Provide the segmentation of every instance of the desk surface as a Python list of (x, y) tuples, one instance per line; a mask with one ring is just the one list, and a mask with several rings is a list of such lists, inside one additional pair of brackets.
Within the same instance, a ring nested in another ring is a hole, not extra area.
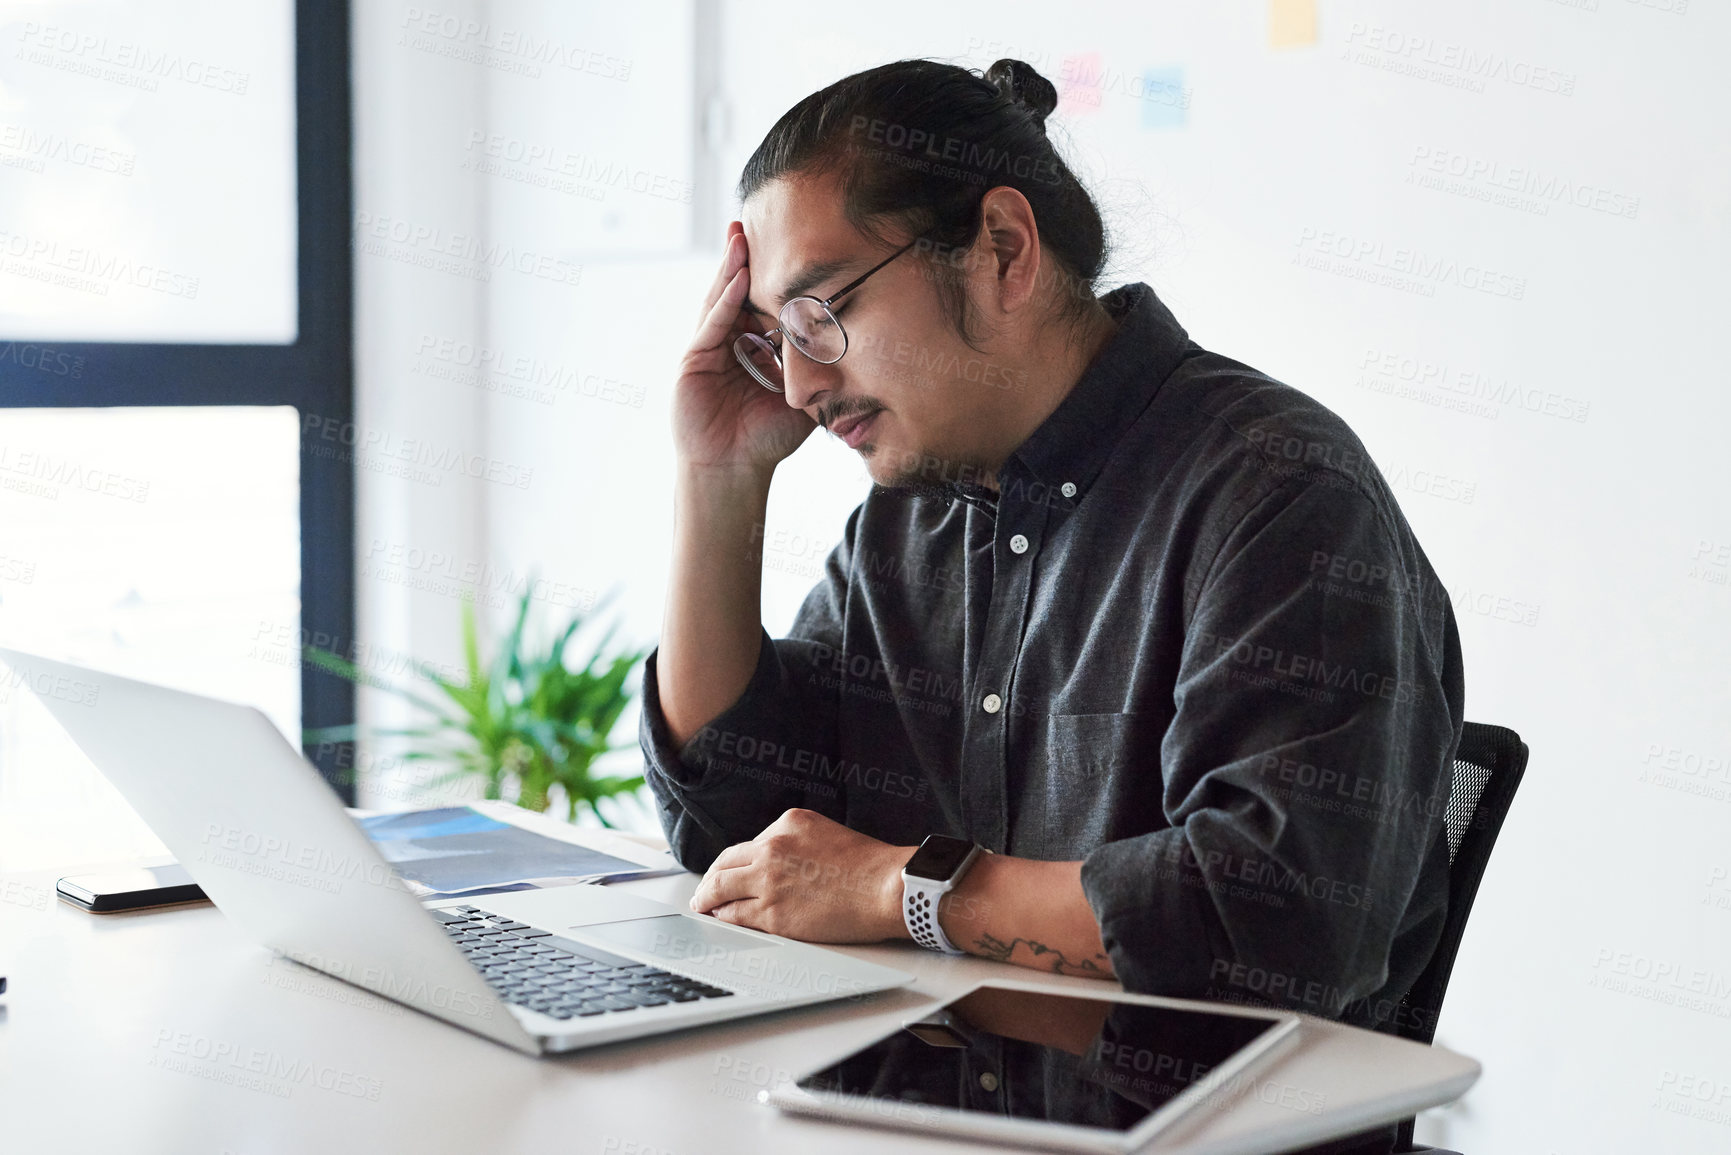
[[(952, 1154), (993, 1149), (953, 1140), (789, 1117), (755, 1100), (774, 1080), (831, 1062), (983, 979), (1013, 979), (1097, 992), (1104, 984), (969, 958), (945, 958), (906, 944), (844, 948), (848, 953), (917, 974), (914, 986), (856, 1001), (781, 1013), (549, 1059), (533, 1059), (285, 960), (244, 939), (213, 906), (95, 917), (54, 898), (55, 872), (0, 878), (0, 972), (12, 980), (0, 1006), (0, 1147), (16, 1152), (249, 1155), (278, 1152), (458, 1153), (557, 1152), (579, 1155), (704, 1155), (708, 1153), (913, 1151)], [(1309, 1019), (1303, 1042), (1260, 1075), (1232, 1107), (1189, 1136), (1184, 1147), (1286, 1127), (1289, 1146), (1315, 1141), (1329, 1118), (1377, 1099), (1423, 1107), (1455, 1097), (1478, 1068), (1452, 1052)], [(623, 889), (683, 905), (698, 881), (688, 874), (621, 884)]]

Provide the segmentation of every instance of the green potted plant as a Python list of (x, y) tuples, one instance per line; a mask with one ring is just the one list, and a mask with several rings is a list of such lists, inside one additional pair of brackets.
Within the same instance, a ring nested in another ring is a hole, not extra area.
[[(579, 669), (567, 665), (566, 648), (589, 615), (580, 610), (550, 643), (538, 648), (528, 639), (532, 581), (526, 584), (514, 623), (489, 662), (481, 661), (472, 600), (464, 599), (461, 618), (466, 679), (461, 682), (443, 676), (425, 662), (415, 661), (417, 672), (437, 692), (431, 696), (369, 674), (336, 653), (313, 646), (304, 647), (305, 660), (334, 675), (393, 693), (431, 715), (424, 724), (402, 729), (374, 728), (372, 735), (406, 740), (405, 760), (445, 761), (454, 767), (439, 783), (480, 775), (486, 799), (504, 799), (514, 789), (516, 804), (540, 812), (548, 810), (555, 786), (563, 790), (569, 822), (576, 820), (580, 806), (587, 805), (604, 827), (614, 825), (599, 807), (601, 799), (633, 794), (643, 786), (643, 775), (599, 777), (590, 771), (597, 756), (629, 745), (609, 745), (610, 734), (633, 693), (625, 684), (633, 669), (647, 656), (649, 649), (604, 653), (619, 624), (613, 622)], [(358, 736), (355, 725), (307, 731), (308, 742), (347, 741)]]

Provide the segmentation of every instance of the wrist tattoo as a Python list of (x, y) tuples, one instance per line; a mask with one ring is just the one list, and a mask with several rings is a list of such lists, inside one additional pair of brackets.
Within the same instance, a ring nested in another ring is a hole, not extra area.
[(1047, 969), (1055, 973), (1089, 977), (1110, 978), (1113, 974), (1108, 956), (1096, 953), (1091, 959), (1070, 960), (1062, 951), (1033, 940), (1019, 937), (1006, 942), (988, 934), (976, 940), (974, 946), (983, 956), (995, 961), (1010, 962), (1038, 969)]

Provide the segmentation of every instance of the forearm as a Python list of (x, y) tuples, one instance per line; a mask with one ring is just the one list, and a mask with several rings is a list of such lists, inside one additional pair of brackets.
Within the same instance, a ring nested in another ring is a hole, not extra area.
[(770, 475), (751, 470), (700, 469), (682, 466), (675, 487), (675, 530), (670, 584), (658, 657), (660, 701), (671, 738), (680, 745), (736, 701), (749, 683), (758, 660), (761, 631), (761, 530), (767, 506)]
[[(1115, 978), (1096, 919), (1080, 884), (1081, 861), (1052, 862), (981, 853), (958, 885), (938, 905), (939, 924), (954, 946), (983, 957), (1068, 975)], [(898, 937), (911, 937), (902, 926)]]

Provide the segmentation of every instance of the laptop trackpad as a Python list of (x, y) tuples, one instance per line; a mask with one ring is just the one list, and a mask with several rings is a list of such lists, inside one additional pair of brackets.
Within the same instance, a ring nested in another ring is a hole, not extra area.
[(776, 940), (710, 920), (675, 914), (577, 927), (583, 937), (636, 950), (668, 960), (731, 966), (743, 954), (780, 949), (784, 944)]

